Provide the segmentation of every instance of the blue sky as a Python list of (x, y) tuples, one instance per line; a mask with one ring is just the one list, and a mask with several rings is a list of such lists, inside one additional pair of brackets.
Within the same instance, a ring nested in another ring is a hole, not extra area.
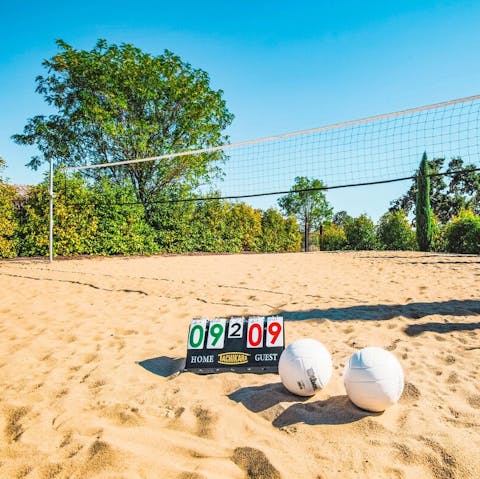
[[(13, 183), (38, 183), (42, 172), (33, 172), (24, 166), (34, 150), (16, 145), (9, 139), (12, 134), (21, 132), (28, 118), (48, 111), (40, 95), (35, 93), (35, 76), (44, 73), (40, 62), (56, 53), (55, 39), (60, 38), (79, 49), (91, 49), (99, 37), (115, 43), (129, 42), (152, 54), (160, 54), (166, 47), (196, 67), (208, 71), (213, 87), (222, 89), (230, 111), (235, 114), (235, 119), (228, 131), (232, 142), (256, 138), (329, 124), (480, 93), (480, 1), (385, 1), (291, 2), (273, 1), (163, 2), (86, 1), (78, 2), (1, 2), (2, 38), (0, 49), (0, 155), (9, 163), (6, 175)], [(408, 184), (400, 184), (331, 193), (327, 196), (336, 209), (347, 209), (352, 215), (365, 212), (376, 218), (388, 208), (389, 202), (407, 189)]]

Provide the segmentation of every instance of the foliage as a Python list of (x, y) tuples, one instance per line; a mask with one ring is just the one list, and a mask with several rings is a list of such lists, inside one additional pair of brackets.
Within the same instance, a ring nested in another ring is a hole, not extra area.
[(345, 224), (344, 229), (347, 242), (347, 248), (354, 250), (371, 250), (378, 249), (379, 245), (376, 235), (375, 225), (371, 219), (367, 215), (363, 214), (358, 217), (348, 220)]
[(181, 253), (195, 250), (194, 246), (196, 241), (194, 224), (196, 211), (196, 206), (195, 202), (189, 201), (191, 193), (190, 188), (183, 185), (170, 185), (156, 195), (146, 211), (146, 220), (152, 227), (155, 232), (158, 247), (161, 252)]
[(424, 153), (422, 158), (417, 176), (417, 193), (415, 213), (416, 223), (416, 234), (418, 246), (420, 251), (430, 251), (432, 247), (433, 230), (432, 213), (430, 205), (430, 181), (427, 157), (426, 153)]
[(123, 187), (113, 184), (109, 179), (105, 178), (96, 182), (92, 190), (92, 199), (94, 203), (94, 218), (97, 226), (95, 235), (92, 242), (92, 247), (89, 253), (106, 255), (119, 254), (150, 254), (158, 251), (154, 230), (145, 220), (144, 210), (141, 204), (137, 204), (135, 194), (131, 185)]
[(377, 236), (382, 249), (391, 250), (416, 250), (416, 239), (415, 234), (403, 210), (400, 210), (395, 212), (387, 212), (381, 217), (377, 225)]
[(332, 223), (338, 226), (344, 226), (346, 222), (351, 220), (352, 218), (346, 211), (342, 210), (342, 211), (337, 212), (333, 215), (332, 219)]
[(460, 211), (459, 215), (453, 218), (451, 222), (445, 228), (444, 236), (445, 238), (445, 246), (447, 251), (453, 253), (457, 253), (480, 254), (480, 215), (475, 215), (473, 211), (464, 209)]
[[(442, 172), (445, 158), (438, 158), (427, 161), (430, 174), (430, 201), (433, 212), (441, 223), (445, 224), (464, 207), (470, 209), (480, 215), (480, 174), (473, 165), (465, 165), (462, 159), (457, 157), (450, 160), (446, 169)], [(404, 210), (407, 215), (415, 209), (417, 191), (416, 176), (406, 194), (391, 203), (390, 211)]]
[[(28, 165), (37, 169), (43, 161), (54, 160), (56, 165), (78, 166), (87, 163), (97, 164), (163, 155), (186, 150), (210, 147), (225, 143), (227, 138), (222, 132), (234, 119), (227, 109), (222, 90), (211, 90), (210, 80), (206, 72), (194, 68), (169, 51), (157, 56), (152, 56), (129, 44), (115, 45), (100, 39), (91, 51), (77, 50), (62, 40), (57, 40), (59, 52), (42, 64), (48, 73), (37, 77), (37, 91), (56, 112), (48, 116), (38, 115), (28, 120), (23, 133), (12, 136), (15, 142), (25, 145), (36, 145), (42, 156), (33, 158)], [(138, 199), (147, 207), (151, 199), (168, 185), (181, 183), (196, 186), (218, 173), (217, 163), (224, 158), (220, 152), (201, 155), (168, 158), (158, 162), (146, 162), (107, 170), (113, 181), (122, 186), (128, 181), (133, 188)], [(95, 170), (90, 170), (90, 175), (96, 175)]]
[(230, 204), (228, 207), (226, 221), (227, 226), (226, 230), (225, 241), (229, 251), (235, 252), (250, 251), (259, 251), (260, 247), (260, 240), (262, 232), (261, 217), (261, 212), (244, 203)]
[(250, 251), (255, 252), (265, 252), (298, 251), (301, 241), (301, 237), (296, 220), (292, 217), (284, 219), (278, 211), (271, 209), (264, 212), (253, 208), (245, 203), (235, 203), (219, 200), (177, 203), (162, 205), (163, 215), (157, 217), (157, 235), (160, 250), (177, 253), (197, 251), (217, 253)]
[[(54, 227), (53, 231), (55, 243), (54, 255), (64, 255), (85, 254), (90, 252), (97, 230), (98, 222), (94, 215), (94, 210), (91, 193), (85, 186), (85, 182), (81, 177), (77, 176), (67, 180), (64, 175), (57, 174), (54, 178), (55, 203), (54, 216)], [(20, 255), (25, 256), (47, 255), (49, 245), (49, 201), (48, 180), (31, 188), (23, 209), (20, 224), (20, 234), (21, 240)], [(67, 192), (72, 201), (67, 200)]]
[[(14, 202), (17, 198), (17, 194), (15, 188), (10, 185), (4, 184), (0, 176), (0, 258), (4, 258), (15, 257), (18, 252), (18, 244), (16, 240), (16, 236), (18, 228), (18, 221), (16, 215)], [(2, 160), (0, 157), (0, 170), (2, 166)]]
[(344, 249), (347, 247), (347, 238), (343, 226), (337, 224), (333, 222), (324, 226), (320, 240), (320, 249), (327, 251), (336, 251)]
[(294, 217), (289, 217), (285, 219), (276, 209), (270, 208), (262, 213), (261, 222), (262, 231), (259, 243), (259, 251), (266, 252), (292, 252), (299, 251), (301, 247), (301, 235), (297, 221)]
[(319, 228), (322, 223), (331, 218), (333, 209), (326, 199), (325, 193), (321, 189), (326, 187), (321, 180), (304, 177), (296, 177), (295, 182), (290, 193), (278, 199), (278, 204), (284, 210), (286, 214), (295, 216), (302, 226), (305, 233), (305, 244), (308, 245), (309, 241), (309, 234), (312, 228)]
[(199, 204), (195, 212), (194, 223), (193, 222), (195, 240), (193, 250), (209, 252), (230, 252), (231, 250), (226, 241), (226, 231), (227, 227), (226, 220), (228, 214), (229, 206), (227, 201), (215, 200), (204, 202)]
[[(105, 178), (92, 187), (78, 174), (68, 179), (63, 173), (57, 173), (54, 178), (55, 201), (54, 206), (54, 255), (105, 254), (132, 254), (151, 253), (157, 251), (153, 230), (145, 223), (142, 205), (135, 205), (135, 196), (132, 189), (118, 187)], [(48, 251), (49, 197), (47, 180), (32, 188), (22, 210), (19, 235), (21, 239), (20, 254), (28, 256), (37, 255), (46, 255)]]

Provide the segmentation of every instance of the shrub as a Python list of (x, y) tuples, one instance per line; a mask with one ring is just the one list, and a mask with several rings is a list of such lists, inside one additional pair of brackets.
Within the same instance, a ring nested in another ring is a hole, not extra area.
[(263, 252), (289, 252), (300, 251), (301, 247), (302, 237), (298, 224), (295, 218), (291, 216), (285, 219), (276, 209), (272, 208), (262, 212), (261, 223), (262, 230), (259, 245), (259, 250)]
[(106, 255), (117, 254), (149, 254), (157, 252), (159, 248), (155, 240), (155, 231), (146, 223), (143, 205), (137, 203), (135, 193), (130, 184), (120, 187), (105, 179), (104, 179), (97, 182), (92, 190), (94, 205), (93, 217), (97, 227), (96, 232), (93, 238), (90, 253)]
[(322, 234), (320, 238), (320, 246), (321, 250), (330, 251), (335, 251), (345, 249), (347, 245), (347, 239), (344, 228), (334, 223), (324, 225)]
[(382, 249), (391, 250), (416, 250), (416, 236), (414, 231), (409, 223), (405, 213), (403, 210), (392, 212), (388, 212), (381, 217), (377, 226), (377, 237)]
[(445, 227), (444, 238), (445, 236), (445, 247), (448, 252), (457, 253), (480, 254), (480, 216), (476, 216), (471, 210), (461, 210), (458, 216), (453, 218), (451, 222)]
[(18, 197), (14, 187), (3, 183), (0, 178), (0, 258), (4, 258), (15, 257), (18, 253), (18, 244), (16, 236), (18, 229), (18, 223), (15, 209), (14, 200)]
[(227, 209), (225, 242), (228, 251), (236, 252), (247, 251), (260, 251), (260, 241), (262, 232), (261, 219), (261, 212), (244, 203), (237, 204), (229, 204)]
[[(135, 204), (135, 197), (132, 189), (127, 186), (122, 188), (115, 186), (107, 180), (101, 180), (93, 188), (79, 175), (68, 178), (62, 173), (57, 172), (54, 178), (55, 201), (54, 206), (54, 255), (104, 254), (115, 254), (151, 253), (157, 251), (154, 232), (144, 221), (143, 206)], [(36, 255), (44, 255), (48, 254), (49, 230), (49, 194), (47, 180), (39, 185), (32, 187), (21, 213), (20, 230), (20, 254), (29, 256)]]
[(213, 200), (199, 203), (195, 209), (192, 226), (192, 238), (193, 242), (191, 251), (214, 252), (225, 252), (229, 251), (226, 239), (226, 220), (229, 208), (228, 203), (220, 200)]
[(373, 250), (378, 248), (379, 244), (376, 235), (375, 226), (372, 220), (366, 215), (364, 214), (360, 216), (346, 221), (344, 228), (347, 241), (347, 248), (355, 250)]
[[(54, 178), (55, 201), (54, 206), (54, 255), (66, 255), (87, 254), (91, 252), (94, 239), (98, 225), (98, 220), (94, 217), (93, 195), (87, 188), (83, 179), (79, 175), (68, 179), (63, 174), (57, 173)], [(48, 252), (49, 240), (49, 195), (47, 179), (44, 182), (31, 188), (22, 212), (20, 224), (20, 254), (28, 256), (37, 255), (45, 256)]]

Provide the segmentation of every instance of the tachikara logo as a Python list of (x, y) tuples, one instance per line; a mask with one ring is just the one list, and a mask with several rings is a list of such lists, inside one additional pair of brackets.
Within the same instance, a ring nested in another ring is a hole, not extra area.
[(248, 358), (250, 354), (242, 352), (226, 352), (218, 354), (219, 360), (218, 358), (218, 363), (226, 365), (233, 365), (244, 364), (248, 363)]

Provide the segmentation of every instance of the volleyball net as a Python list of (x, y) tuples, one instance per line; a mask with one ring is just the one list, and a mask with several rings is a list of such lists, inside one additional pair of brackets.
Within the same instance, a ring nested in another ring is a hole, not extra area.
[[(479, 137), (480, 95), (469, 97), (356, 120), (258, 139), (197, 150), (169, 152), (159, 156), (65, 168), (67, 172), (79, 171), (92, 174), (94, 169), (98, 173), (102, 170), (113, 176), (121, 176), (121, 172), (149, 165), (168, 176), (180, 175), (196, 165), (215, 165), (218, 174), (212, 176), (209, 183), (192, 190), (192, 200), (248, 198), (286, 193), (291, 189), (296, 177), (304, 177), (320, 179), (327, 189), (393, 182), (414, 177), (423, 153), (427, 153), (428, 158), (461, 158), (464, 164), (480, 168), (480, 142)], [(164, 201), (178, 201), (175, 197)], [(184, 197), (180, 201), (190, 200)]]

